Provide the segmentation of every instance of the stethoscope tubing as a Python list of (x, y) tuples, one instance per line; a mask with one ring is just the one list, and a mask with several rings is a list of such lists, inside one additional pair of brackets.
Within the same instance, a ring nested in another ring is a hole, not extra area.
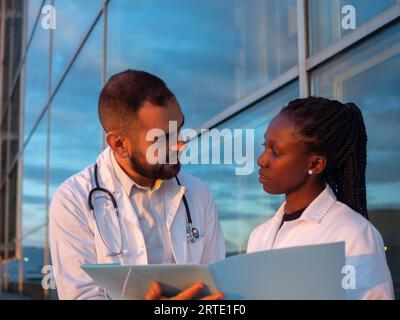
[[(116, 200), (112, 193), (108, 190), (99, 186), (98, 175), (98, 167), (97, 162), (94, 167), (94, 173), (95, 187), (89, 192), (88, 199), (88, 205), (91, 212), (94, 218), (96, 226), (99, 232), (100, 237), (104, 245), (108, 251), (110, 256), (115, 256), (123, 254), (124, 252), (123, 248), (122, 229), (120, 218), (119, 208), (117, 204)], [(120, 249), (118, 253), (110, 249), (105, 240), (99, 227), (93, 204), (92, 198), (95, 192), (102, 192), (106, 194), (112, 202), (118, 221), (120, 233)], [(190, 209), (185, 194), (182, 198), (185, 206), (187, 220), (186, 233), (187, 238), (189, 242), (195, 242), (199, 237), (199, 233), (197, 229), (193, 226)], [(177, 176), (176, 178), (178, 185), (182, 186)]]

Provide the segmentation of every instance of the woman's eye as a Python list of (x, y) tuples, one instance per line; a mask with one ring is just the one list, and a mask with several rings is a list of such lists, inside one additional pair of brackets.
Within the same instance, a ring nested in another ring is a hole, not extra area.
[(277, 151), (274, 149), (272, 147), (270, 151), (273, 156), (278, 156), (279, 155)]
[(266, 143), (262, 143), (262, 147), (263, 145), (266, 150), (267, 148), (269, 152), (274, 156), (279, 156), (279, 154), (274, 148), (267, 146), (267, 144)]

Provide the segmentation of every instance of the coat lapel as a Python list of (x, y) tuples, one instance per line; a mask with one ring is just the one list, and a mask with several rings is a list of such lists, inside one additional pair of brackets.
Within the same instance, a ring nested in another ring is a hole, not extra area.
[(284, 212), (284, 209), (285, 203), (280, 207), (275, 215), (271, 220), (268, 225), (268, 230), (265, 230), (265, 234), (263, 240), (262, 246), (263, 250), (269, 250), (274, 248), (274, 244), (281, 224)]
[(173, 223), (184, 194), (185, 192), (185, 187), (177, 184), (175, 178), (167, 182), (167, 188), (165, 188), (165, 192), (164, 199), (165, 206), (166, 222), (168, 230), (170, 230)]

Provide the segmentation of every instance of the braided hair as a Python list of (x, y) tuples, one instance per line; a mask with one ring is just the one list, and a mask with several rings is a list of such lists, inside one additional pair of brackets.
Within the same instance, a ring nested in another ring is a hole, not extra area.
[(363, 117), (359, 108), (353, 103), (344, 104), (338, 101), (319, 97), (310, 97), (306, 98), (293, 100), (279, 112), (291, 117), (304, 140), (307, 151), (322, 155), (328, 159), (323, 175), (324, 182), (328, 183), (333, 190), (338, 200), (344, 203), (368, 219), (366, 196), (366, 185), (365, 181), (367, 136)]

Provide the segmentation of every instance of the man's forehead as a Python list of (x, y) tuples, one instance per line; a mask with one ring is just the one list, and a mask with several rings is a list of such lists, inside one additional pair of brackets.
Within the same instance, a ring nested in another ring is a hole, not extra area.
[(170, 101), (164, 106), (160, 106), (146, 101), (137, 113), (139, 122), (142, 128), (150, 130), (148, 129), (158, 128), (168, 132), (169, 124), (170, 121), (177, 121), (177, 127), (179, 127), (183, 124), (184, 120), (184, 116), (179, 105), (176, 101)]

